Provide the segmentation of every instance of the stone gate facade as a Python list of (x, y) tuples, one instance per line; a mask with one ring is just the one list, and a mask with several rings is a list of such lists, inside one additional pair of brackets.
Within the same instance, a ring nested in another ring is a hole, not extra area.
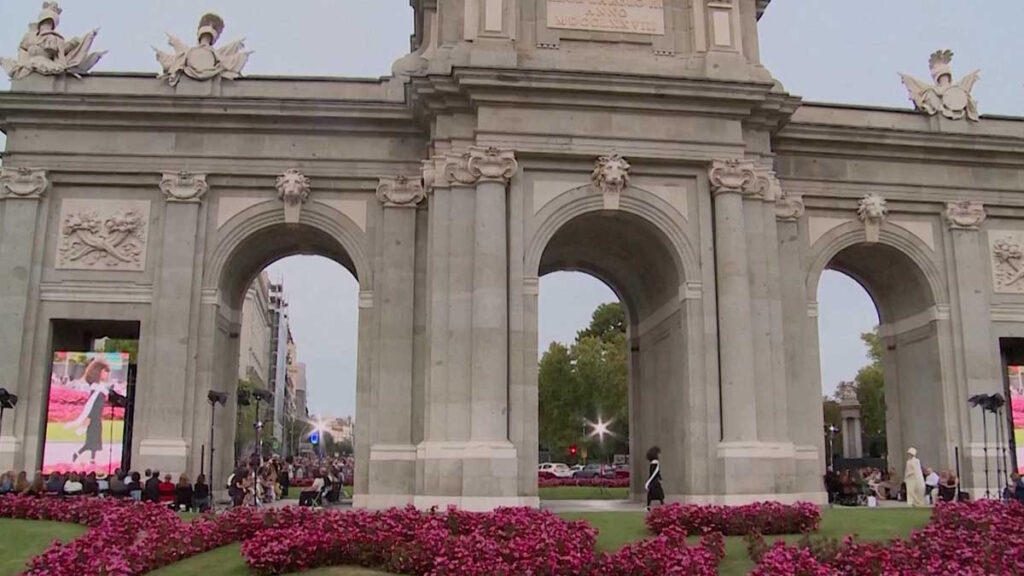
[[(12, 91), (0, 94), (0, 125), (8, 137), (0, 186), (0, 365), (21, 402), (0, 429), (0, 468), (36, 469), (41, 461), (50, 355), (68, 337), (66, 325), (135, 323), (141, 336), (132, 467), (196, 474), (210, 429), (209, 390), (234, 392), (241, 305), (247, 285), (263, 267), (288, 254), (318, 254), (348, 267), (360, 283), (355, 504), (364, 507), (537, 505), (537, 279), (554, 270), (582, 270), (608, 283), (624, 302), (629, 323), (631, 452), (661, 445), (666, 492), (671, 500), (734, 503), (765, 499), (823, 501), (824, 456), (816, 306), (817, 284), (824, 269), (841, 270), (865, 286), (878, 307), (884, 344), (890, 459), (897, 468), (909, 445), (936, 468), (952, 468), (959, 452), (967, 489), (984, 487), (981, 414), (967, 406), (970, 395), (1003, 391), (1000, 338), (1024, 337), (1024, 120), (978, 116), (968, 81), (950, 87), (949, 57), (932, 57), (934, 85), (906, 79), (917, 110), (806, 104), (786, 91), (759, 62), (757, 21), (769, 2), (750, 0), (415, 0), (412, 49), (384, 80), (240, 77), (246, 54), (239, 43), (213, 49), (224, 23), (204, 17), (197, 44), (160, 57), (163, 75), (88, 73), (89, 55), (76, 55), (79, 77), (39, 66), (30, 53), (4, 65), (15, 78)], [(217, 486), (230, 467), (234, 404), (217, 415)], [(646, 464), (635, 459), (632, 492), (642, 493)]]

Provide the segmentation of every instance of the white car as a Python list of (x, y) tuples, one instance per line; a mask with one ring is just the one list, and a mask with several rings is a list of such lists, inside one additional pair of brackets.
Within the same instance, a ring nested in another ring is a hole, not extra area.
[(546, 472), (560, 478), (572, 478), (572, 472), (566, 464), (562, 463), (552, 463), (543, 463), (538, 465), (538, 472)]

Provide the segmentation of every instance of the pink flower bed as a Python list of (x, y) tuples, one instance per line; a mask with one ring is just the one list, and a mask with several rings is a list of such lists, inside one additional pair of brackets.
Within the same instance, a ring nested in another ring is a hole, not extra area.
[(804, 502), (788, 505), (772, 502), (763, 502), (738, 507), (672, 504), (652, 509), (645, 520), (649, 530), (656, 534), (661, 534), (670, 529), (677, 528), (688, 534), (698, 535), (719, 532), (727, 536), (748, 534), (754, 532), (767, 535), (784, 534), (797, 534), (817, 531), (821, 518), (820, 510), (816, 505)]
[[(50, 389), (50, 394), (48, 402), (47, 421), (61, 423), (74, 421), (80, 415), (87, 402), (91, 392), (58, 387)], [(104, 420), (114, 419), (119, 421), (124, 419), (124, 407), (111, 407), (108, 403), (103, 410), (102, 416)]]
[(630, 482), (629, 477), (619, 478), (588, 478), (584, 479), (560, 478), (538, 478), (538, 487), (586, 486), (593, 487), (618, 488), (629, 488)]
[(1012, 421), (1015, 429), (1024, 428), (1024, 397), (1014, 397), (1011, 399), (1012, 415)]
[(822, 543), (811, 542), (793, 546), (778, 542), (762, 555), (753, 576), (871, 576), (879, 574), (902, 576), (925, 574), (953, 574), (965, 576), (978, 576), (1024, 574), (1024, 506), (1015, 502), (1007, 504), (996, 501), (971, 502), (942, 504), (936, 507), (928, 526), (912, 533), (910, 540), (894, 540), (887, 543), (861, 542), (849, 537), (840, 542)]
[(61, 500), (0, 496), (0, 517), (63, 521), (89, 526), (89, 533), (65, 544), (57, 542), (28, 564), (27, 576), (78, 576), (85, 573), (106, 576), (136, 576), (217, 547), (241, 540), (243, 557), (257, 574), (279, 574), (322, 566), (353, 564), (418, 576), (495, 575), (531, 574), (541, 576), (592, 574), (598, 576), (650, 575), (713, 576), (725, 551), (721, 534), (706, 535), (696, 547), (687, 545), (684, 530), (670, 527), (654, 538), (628, 546), (613, 554), (593, 552), (597, 531), (584, 522), (568, 522), (546, 511), (523, 508), (500, 509), (490, 513), (452, 511), (423, 513), (411, 508), (378, 512), (358, 511), (342, 512), (290, 507), (275, 509), (238, 508), (221, 514), (207, 514), (187, 523), (161, 505), (91, 498)]

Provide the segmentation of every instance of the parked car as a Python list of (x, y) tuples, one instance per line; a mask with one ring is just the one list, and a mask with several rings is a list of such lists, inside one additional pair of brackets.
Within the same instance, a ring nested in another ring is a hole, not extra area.
[(615, 466), (613, 469), (616, 478), (629, 478), (631, 474), (630, 466), (627, 464), (623, 464), (625, 465)]
[(612, 466), (602, 464), (592, 463), (593, 464), (588, 464), (581, 469), (573, 473), (573, 478), (583, 479), (596, 478), (615, 478), (616, 474)]
[(546, 477), (546, 473), (554, 477), (563, 478), (572, 478), (572, 472), (566, 464), (562, 463), (555, 463), (550, 462), (546, 463), (538, 464), (538, 477)]

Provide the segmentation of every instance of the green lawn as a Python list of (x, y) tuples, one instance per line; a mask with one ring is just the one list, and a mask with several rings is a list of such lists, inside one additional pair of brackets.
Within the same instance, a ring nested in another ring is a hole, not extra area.
[(21, 573), (25, 568), (26, 561), (46, 550), (54, 540), (69, 541), (85, 533), (87, 528), (78, 525), (50, 522), (23, 520), (0, 519), (0, 576), (11, 576)]
[(609, 488), (582, 486), (562, 486), (558, 487), (539, 487), (538, 492), (541, 500), (608, 500), (629, 499), (628, 488)]
[[(840, 538), (848, 534), (856, 534), (865, 540), (885, 540), (896, 537), (905, 537), (911, 530), (925, 526), (930, 516), (930, 509), (833, 509), (825, 508), (819, 535)], [(53, 539), (69, 540), (85, 532), (80, 526), (43, 522), (0, 519), (0, 576), (14, 575), (21, 571), (27, 559), (45, 550)], [(602, 551), (613, 551), (628, 543), (648, 537), (643, 512), (561, 513), (567, 520), (585, 520), (599, 530), (596, 548)], [(240, 554), (240, 544), (234, 544), (205, 553), (164, 568), (153, 573), (158, 576), (182, 576), (194, 574), (207, 574), (213, 576), (250, 576), (249, 572)], [(722, 576), (739, 576), (748, 574), (752, 567), (742, 537), (728, 537), (726, 541), (726, 556), (719, 571)], [(305, 572), (302, 576), (383, 576), (384, 573), (357, 567), (334, 567)], [(790, 542), (796, 540), (799, 536), (780, 537)], [(769, 537), (769, 542), (779, 539)]]

